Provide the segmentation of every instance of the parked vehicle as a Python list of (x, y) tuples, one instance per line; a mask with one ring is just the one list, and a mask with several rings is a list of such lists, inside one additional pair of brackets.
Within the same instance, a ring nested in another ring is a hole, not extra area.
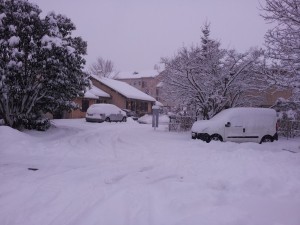
[(197, 121), (193, 124), (191, 131), (192, 139), (200, 139), (208, 143), (212, 140), (221, 141), (248, 142), (255, 142), (259, 143), (266, 142), (273, 142), (274, 140), (278, 140), (277, 127), (277, 118), (275, 109), (257, 108), (230, 108), (232, 109), (227, 109), (221, 112), (209, 120), (205, 120)]
[(128, 109), (122, 109), (126, 114), (127, 117), (130, 117), (134, 120), (138, 120), (138, 116), (137, 116), (136, 112), (133, 111)]
[(89, 122), (102, 122), (107, 121), (105, 122), (110, 122), (114, 121), (115, 122), (119, 121), (126, 122), (127, 116), (126, 118), (126, 113), (116, 106), (112, 104), (93, 104), (87, 109), (86, 116), (86, 121)]

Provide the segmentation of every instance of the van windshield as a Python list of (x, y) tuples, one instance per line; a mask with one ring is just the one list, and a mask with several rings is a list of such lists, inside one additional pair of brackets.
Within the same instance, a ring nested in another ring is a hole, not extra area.
[(222, 118), (224, 118), (224, 117), (227, 113), (224, 112), (227, 110), (224, 110), (220, 112), (210, 119), (211, 120), (218, 120)]

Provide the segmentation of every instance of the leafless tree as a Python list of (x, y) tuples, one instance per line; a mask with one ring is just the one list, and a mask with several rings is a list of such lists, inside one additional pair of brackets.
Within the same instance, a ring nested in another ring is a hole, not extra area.
[(100, 77), (108, 77), (113, 78), (114, 74), (114, 63), (110, 60), (106, 60), (101, 57), (98, 57), (96, 62), (92, 64), (89, 68), (89, 72), (94, 75), (96, 75)]
[(265, 36), (265, 40), (267, 49), (266, 53), (270, 60), (267, 65), (271, 68), (267, 72), (269, 80), (280, 86), (292, 88), (294, 92), (294, 97), (299, 99), (300, 87), (300, 0), (265, 0), (265, 5), (261, 7), (263, 11), (262, 17), (267, 21), (275, 25), (272, 29), (268, 30)]

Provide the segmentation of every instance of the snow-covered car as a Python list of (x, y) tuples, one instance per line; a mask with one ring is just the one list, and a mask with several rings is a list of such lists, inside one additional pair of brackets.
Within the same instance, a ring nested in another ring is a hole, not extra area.
[(127, 109), (122, 109), (126, 114), (127, 117), (130, 117), (134, 120), (138, 120), (138, 116), (137, 115), (134, 111)]
[(246, 142), (255, 142), (259, 143), (266, 142), (273, 142), (274, 140), (278, 140), (277, 127), (277, 117), (275, 109), (259, 108), (248, 108), (233, 108), (225, 110), (221, 112), (209, 120), (205, 120), (197, 121), (193, 124), (191, 131), (191, 135), (192, 139), (200, 139), (209, 143), (212, 140), (223, 141)]
[(118, 107), (112, 104), (93, 104), (87, 109), (86, 116), (86, 121), (89, 122), (105, 122), (103, 121), (109, 122), (113, 121), (116, 122), (120, 121), (121, 122), (126, 122), (127, 116), (126, 118), (126, 113), (123, 111)]

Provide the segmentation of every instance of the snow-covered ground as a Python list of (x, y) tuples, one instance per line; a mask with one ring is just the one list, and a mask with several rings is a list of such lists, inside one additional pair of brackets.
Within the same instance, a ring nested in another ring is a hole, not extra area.
[[(177, 133), (169, 132), (165, 124), (155, 130), (148, 124), (140, 124), (130, 120), (125, 123), (88, 123), (81, 119), (77, 120), (54, 120), (55, 126), (45, 132), (30, 131), (20, 132), (4, 126), (0, 126), (0, 225), (7, 225), (135, 225), (300, 225), (300, 152), (300, 138), (298, 138), (259, 145), (255, 143), (223, 143), (213, 142), (208, 144), (198, 140), (191, 140), (189, 132)], [(38, 169), (34, 171), (27, 168)]]

